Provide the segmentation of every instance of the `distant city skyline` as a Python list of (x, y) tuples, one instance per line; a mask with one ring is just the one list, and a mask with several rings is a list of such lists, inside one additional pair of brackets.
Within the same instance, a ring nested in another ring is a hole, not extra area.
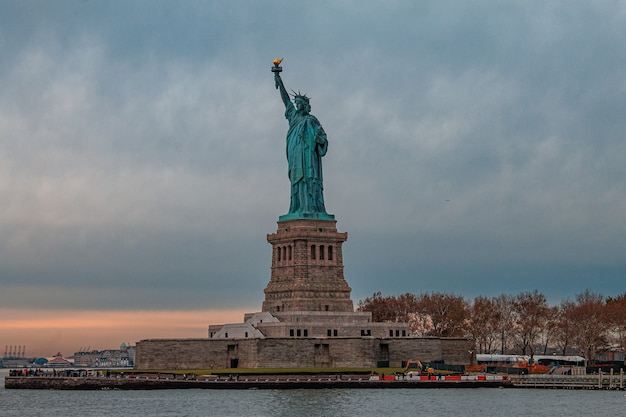
[(83, 349), (95, 350), (118, 349), (122, 343), (134, 345), (139, 339), (176, 337), (181, 338), (199, 338), (208, 337), (208, 325), (242, 321), (244, 311), (213, 311), (209, 310), (175, 311), (82, 311), (78, 313), (72, 310), (29, 311), (0, 309), (0, 324), (2, 344), (0, 355), (3, 355), (5, 346), (25, 346), (25, 357), (51, 357), (60, 351), (65, 358)]
[[(327, 212), (336, 216), (338, 230), (349, 234), (343, 249), (345, 273), (355, 303), (377, 291), (389, 294), (432, 292), (456, 293), (468, 298), (540, 290), (554, 305), (588, 289), (608, 296), (626, 292), (626, 120), (626, 42), (626, 5), (619, 2), (524, 1), (503, 3), (451, 0), (387, 3), (351, 0), (340, 3), (218, 0), (210, 2), (65, 0), (53, 2), (4, 1), (0, 6), (0, 220), (0, 307), (0, 345), (26, 345), (42, 355), (90, 344), (102, 349), (147, 337), (194, 336), (226, 316), (240, 322), (242, 312), (259, 311), (270, 274), (271, 247), (265, 239), (289, 208), (289, 183), (284, 145), (287, 123), (270, 69), (274, 58), (284, 57), (282, 77), (287, 87), (311, 97), (312, 112), (322, 121), (330, 143), (324, 161), (324, 198)], [(98, 318), (109, 315), (126, 326), (118, 330)], [(167, 327), (158, 323), (163, 317), (180, 318)]]

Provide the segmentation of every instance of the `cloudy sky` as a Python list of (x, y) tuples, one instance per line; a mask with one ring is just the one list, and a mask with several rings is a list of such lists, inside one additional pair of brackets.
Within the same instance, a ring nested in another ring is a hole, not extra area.
[[(323, 162), (326, 207), (349, 237), (344, 246), (345, 273), (355, 302), (377, 291), (389, 294), (432, 291), (489, 296), (539, 289), (555, 304), (588, 288), (608, 296), (626, 292), (626, 2), (614, 0), (572, 1), (446, 1), (139, 1), (85, 0), (47, 1), (7, 0), (0, 5), (0, 345), (38, 344), (32, 333), (53, 329), (44, 346), (54, 349), (70, 339), (70, 317), (90, 318), (88, 329), (98, 333), (96, 318), (108, 318), (121, 325), (145, 323), (141, 331), (108, 335), (111, 345), (144, 337), (175, 335), (195, 316), (193, 337), (206, 335), (206, 324), (222, 322), (228, 312), (239, 322), (241, 312), (259, 310), (270, 274), (271, 246), (264, 240), (290, 205), (284, 141), (288, 123), (270, 71), (273, 59), (282, 56), (286, 88), (306, 93), (331, 142)], [(67, 349), (105, 344), (84, 331)], [(168, 334), (163, 316), (184, 318)]]

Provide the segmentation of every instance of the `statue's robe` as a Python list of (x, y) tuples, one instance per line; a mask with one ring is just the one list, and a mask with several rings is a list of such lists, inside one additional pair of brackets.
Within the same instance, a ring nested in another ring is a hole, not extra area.
[(291, 199), (289, 213), (303, 214), (308, 213), (326, 213), (324, 205), (323, 192), (323, 179), (321, 158), (326, 154), (328, 143), (326, 134), (317, 118), (309, 114), (300, 114), (291, 103), (286, 109), (285, 115), (289, 122), (289, 128), (286, 138), (286, 149), (288, 164), (288, 174), (291, 184)]

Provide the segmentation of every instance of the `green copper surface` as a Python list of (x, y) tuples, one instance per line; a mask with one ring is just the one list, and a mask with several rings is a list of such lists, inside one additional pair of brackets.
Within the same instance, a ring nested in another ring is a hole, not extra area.
[(274, 74), (276, 88), (280, 91), (281, 97), (285, 106), (285, 116), (289, 123), (289, 127), (286, 138), (286, 151), (288, 163), (288, 175), (291, 185), (290, 208), (288, 214), (280, 216), (279, 220), (305, 219), (323, 219), (330, 220), (335, 219), (333, 215), (326, 213), (323, 196), (322, 158), (326, 153), (328, 145), (327, 135), (316, 117), (310, 114), (309, 98), (299, 93), (294, 95), (295, 106), (285, 88), (280, 75), (282, 68), (275, 66), (272, 70)]

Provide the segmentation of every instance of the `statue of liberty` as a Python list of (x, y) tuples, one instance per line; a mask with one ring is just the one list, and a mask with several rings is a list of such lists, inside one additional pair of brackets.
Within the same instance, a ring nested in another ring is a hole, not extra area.
[(304, 94), (294, 92), (294, 102), (293, 104), (280, 76), (282, 69), (279, 65), (282, 60), (276, 59), (272, 71), (275, 75), (275, 86), (279, 90), (286, 109), (285, 116), (289, 123), (289, 127), (286, 138), (286, 151), (288, 163), (288, 175), (291, 185), (291, 193), (289, 213), (280, 217), (280, 221), (305, 218), (333, 220), (334, 216), (326, 213), (323, 196), (322, 158), (326, 153), (328, 145), (327, 136), (322, 126), (315, 116), (311, 115), (310, 99)]

